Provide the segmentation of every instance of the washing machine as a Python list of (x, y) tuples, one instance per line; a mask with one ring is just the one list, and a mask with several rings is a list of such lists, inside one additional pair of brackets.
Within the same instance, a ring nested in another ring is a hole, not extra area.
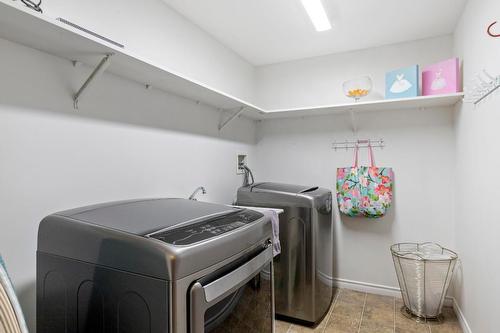
[(280, 208), (285, 212), (279, 215), (279, 238), (281, 245), (281, 254), (274, 259), (275, 301), (277, 318), (306, 325), (313, 326), (320, 322), (327, 313), (331, 304), (335, 290), (332, 286), (333, 269), (334, 265), (333, 240), (332, 195), (330, 190), (314, 186), (306, 186), (267, 182), (247, 185), (239, 188), (237, 194), (237, 204), (243, 206), (265, 207)]
[(274, 323), (272, 240), (272, 223), (260, 213), (250, 210), (183, 199), (144, 199), (94, 205), (53, 214), (43, 219), (39, 225), (37, 256), (37, 333), (102, 332), (144, 333), (259, 332), (272, 332)]

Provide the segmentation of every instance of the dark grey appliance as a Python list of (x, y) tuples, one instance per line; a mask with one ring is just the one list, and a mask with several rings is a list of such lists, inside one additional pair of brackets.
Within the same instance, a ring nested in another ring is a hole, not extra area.
[(333, 290), (331, 283), (333, 260), (332, 197), (331, 191), (317, 187), (313, 187), (266, 182), (240, 187), (237, 194), (237, 205), (247, 206), (281, 208), (285, 212), (279, 216), (279, 236), (281, 244), (281, 254), (274, 259), (275, 300), (276, 314), (280, 318), (310, 325), (318, 323), (327, 313), (333, 297)]
[(274, 321), (272, 260), (272, 227), (270, 221), (261, 214), (255, 211), (182, 199), (149, 199), (101, 204), (58, 213), (46, 217), (39, 225), (37, 260), (37, 333), (99, 333), (118, 332), (123, 333), (272, 332)]

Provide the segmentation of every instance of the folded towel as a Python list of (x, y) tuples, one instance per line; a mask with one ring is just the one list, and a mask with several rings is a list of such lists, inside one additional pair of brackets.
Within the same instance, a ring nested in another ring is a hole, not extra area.
[(0, 333), (21, 333), (16, 315), (13, 307), (10, 301), (6, 291), (1, 283), (0, 285)]
[(281, 247), (279, 237), (279, 218), (278, 214), (276, 210), (268, 210), (263, 214), (269, 214), (271, 219), (273, 230), (273, 256), (276, 256), (281, 253)]
[(11, 282), (6, 270), (4, 263), (0, 255), (0, 333), (28, 333), (26, 323)]
[(281, 253), (281, 247), (279, 237), (279, 213), (283, 212), (283, 210), (279, 209), (259, 207), (237, 206), (232, 206), (235, 207), (245, 208), (257, 211), (263, 214), (271, 220), (273, 231), (273, 255), (274, 257)]

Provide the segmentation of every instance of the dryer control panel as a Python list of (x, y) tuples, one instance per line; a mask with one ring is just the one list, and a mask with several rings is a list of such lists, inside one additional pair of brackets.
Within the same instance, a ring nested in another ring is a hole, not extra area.
[(257, 220), (263, 217), (264, 215), (258, 212), (246, 209), (222, 216), (210, 218), (201, 222), (194, 223), (189, 225), (160, 232), (151, 234), (150, 237), (157, 239), (170, 244), (179, 246), (192, 244), (198, 242), (226, 233), (252, 223)]

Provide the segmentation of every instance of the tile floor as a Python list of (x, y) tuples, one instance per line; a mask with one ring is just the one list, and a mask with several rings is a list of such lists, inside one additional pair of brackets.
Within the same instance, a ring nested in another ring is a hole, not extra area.
[(449, 307), (443, 308), (444, 321), (441, 323), (417, 323), (406, 317), (399, 311), (403, 304), (401, 299), (393, 297), (370, 294), (344, 289), (339, 289), (336, 295), (329, 312), (318, 326), (314, 328), (307, 328), (295, 324), (291, 324), (281, 321), (276, 321), (276, 333), (304, 333), (308, 332), (327, 333), (462, 333), (456, 316), (452, 308)]

